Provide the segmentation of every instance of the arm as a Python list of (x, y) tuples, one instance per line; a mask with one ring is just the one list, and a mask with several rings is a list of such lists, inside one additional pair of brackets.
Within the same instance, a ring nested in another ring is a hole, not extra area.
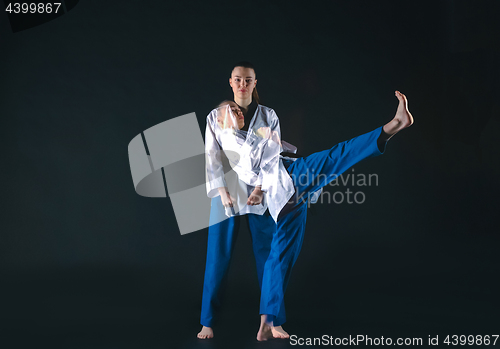
[(206, 182), (207, 190), (207, 195), (212, 198), (219, 195), (218, 188), (222, 187), (226, 187), (222, 162), (222, 148), (216, 138), (214, 128), (210, 118), (211, 114), (207, 118), (207, 123), (205, 135)]
[[(264, 148), (263, 148), (260, 166), (259, 176), (257, 182), (257, 184), (261, 186), (264, 181), (264, 173), (266, 172), (261, 170), (268, 168), (271, 163), (275, 163), (276, 160), (279, 156), (283, 149), (281, 141), (281, 135), (279, 119), (273, 109), (272, 113), (271, 126), (269, 127), (261, 127), (257, 132), (260, 136), (267, 139), (267, 141)], [(264, 188), (264, 192), (266, 191)]]
[[(271, 146), (265, 145), (263, 152), (267, 150), (267, 151), (272, 153), (272, 157), (278, 156), (282, 149), (281, 142), (281, 136), (279, 120), (275, 112), (273, 111), (271, 123), (271, 127), (262, 127), (257, 130), (256, 134), (262, 137), (274, 142)], [(263, 199), (263, 196), (266, 190), (263, 190), (262, 187), (264, 176), (265, 171), (262, 171), (263, 166), (264, 166), (271, 160), (264, 156), (264, 159), (261, 159), (261, 169), (259, 172), (258, 178), (256, 182), (256, 186), (254, 190), (251, 194), (247, 201), (247, 205), (257, 205), (261, 203)], [(279, 151), (277, 148), (279, 145)]]
[(207, 195), (212, 198), (220, 195), (223, 206), (232, 208), (234, 199), (230, 195), (227, 189), (227, 186), (224, 177), (224, 171), (222, 163), (222, 148), (216, 138), (214, 127), (209, 116), (207, 119), (207, 124), (205, 136), (206, 167), (206, 175)]

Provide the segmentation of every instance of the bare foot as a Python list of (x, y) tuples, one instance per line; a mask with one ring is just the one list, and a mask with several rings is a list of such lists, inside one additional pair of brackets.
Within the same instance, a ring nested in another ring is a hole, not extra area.
[(287, 332), (283, 330), (282, 326), (275, 326), (273, 327), (272, 328), (272, 333), (274, 338), (276, 338), (285, 339), (290, 337), (288, 333)]
[(383, 130), (387, 135), (392, 136), (401, 130), (408, 127), (412, 125), (414, 120), (412, 115), (408, 109), (408, 102), (405, 95), (399, 92), (400, 91), (395, 91), (395, 94), (399, 101), (399, 103), (395, 117), (388, 123), (384, 125)]
[(197, 337), (200, 339), (206, 339), (213, 338), (214, 335), (213, 332), (212, 328), (203, 326), (201, 331), (197, 334)]
[(273, 338), (273, 335), (272, 328), (273, 330), (272, 323), (268, 323), (266, 320), (267, 316), (265, 315), (261, 315), (261, 322), (259, 330), (257, 334), (257, 340), (260, 341), (266, 341), (269, 339)]

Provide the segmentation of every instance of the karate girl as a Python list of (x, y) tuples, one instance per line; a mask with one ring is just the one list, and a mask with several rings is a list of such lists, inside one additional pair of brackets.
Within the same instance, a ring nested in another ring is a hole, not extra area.
[[(307, 203), (325, 185), (362, 159), (382, 154), (385, 148), (385, 143), (395, 134), (413, 123), (413, 119), (407, 108), (406, 98), (396, 90), (399, 105), (396, 115), (389, 123), (373, 131), (337, 145), (330, 149), (302, 158), (295, 159), (279, 156), (284, 149), (293, 152), (297, 149), (280, 140), (279, 120), (272, 109), (253, 104), (248, 94), (256, 83), (254, 70), (239, 64), (233, 71), (230, 81), (237, 103), (246, 113), (246, 117), (241, 118), (240, 107), (228, 102), (212, 112), (207, 119), (206, 147), (207, 153), (207, 184), (208, 196), (213, 196), (202, 309), (202, 331), (198, 334), (199, 338), (213, 338), (212, 323), (213, 307), (219, 304), (218, 293), (221, 281), (227, 270), (236, 233), (235, 224), (238, 218), (234, 214), (246, 214), (251, 232), (261, 294), (261, 324), (257, 337), (258, 341), (273, 338), (288, 338), (288, 334), (280, 327), (285, 321), (284, 294), (292, 268), (300, 251), (305, 230)], [(230, 186), (226, 181), (222, 155), (227, 153), (226, 161), (237, 177)], [(260, 216), (268, 206), (270, 216)], [(269, 232), (273, 241), (269, 243)], [(222, 217), (223, 211), (229, 218)], [(304, 185), (304, 173), (307, 179)], [(223, 210), (223, 206), (232, 210)]]
[[(275, 326), (285, 322), (283, 307), (285, 290), (289, 280), (292, 268), (300, 252), (305, 230), (308, 204), (324, 186), (355, 164), (364, 159), (383, 154), (387, 141), (395, 134), (413, 123), (413, 117), (408, 111), (406, 97), (396, 90), (396, 96), (399, 100), (399, 105), (394, 119), (373, 131), (338, 144), (330, 149), (302, 158), (288, 158), (280, 155), (286, 143), (280, 140), (279, 128), (272, 121), (272, 113), (267, 125), (257, 118), (253, 122), (240, 149), (239, 158), (228, 156), (231, 167), (238, 174), (240, 179), (251, 185), (256, 177), (262, 177), (260, 191), (265, 192), (271, 216), (277, 221), (277, 227), (271, 243), (271, 251), (265, 265), (261, 288), (261, 325), (256, 338), (261, 341), (271, 338), (289, 338), (288, 334), (280, 327)], [(234, 103), (226, 102), (218, 110), (217, 119), (223, 134), (234, 135), (240, 124), (240, 110)], [(233, 195), (237, 196), (237, 190), (232, 190)], [(232, 148), (229, 141), (227, 149)]]
[[(203, 290), (201, 318), (202, 329), (197, 335), (199, 339), (213, 338), (214, 312), (221, 304), (220, 293), (229, 265), (240, 222), (244, 217), (251, 233), (252, 245), (256, 262), (259, 285), (261, 287), (265, 263), (268, 258), (272, 239), (276, 229), (276, 221), (278, 210), (275, 204), (266, 200), (262, 187), (265, 173), (260, 171), (260, 167), (265, 161), (259, 149), (252, 146), (256, 144), (263, 144), (264, 137), (258, 135), (259, 129), (264, 132), (268, 129), (274, 132), (275, 138), (279, 138), (280, 131), (278, 118), (273, 110), (258, 104), (259, 100), (256, 88), (257, 81), (254, 67), (249, 62), (240, 62), (233, 68), (229, 82), (234, 94), (234, 100), (223, 103), (208, 115), (205, 139), (207, 170), (207, 195), (212, 198), (208, 237), (206, 265)], [(269, 327), (271, 333), (285, 333), (280, 326), (285, 318), (285, 309), (283, 303), (273, 318), (273, 326)], [(294, 152), (295, 148), (285, 142), (278, 142), (278, 148), (274, 146), (275, 156), (279, 155), (280, 147), (285, 144), (284, 149)], [(274, 218), (265, 213), (269, 206), (274, 207)], [(288, 197), (281, 200), (283, 205), (288, 201)], [(288, 190), (293, 190), (291, 181)], [(283, 168), (283, 175), (289, 176)]]

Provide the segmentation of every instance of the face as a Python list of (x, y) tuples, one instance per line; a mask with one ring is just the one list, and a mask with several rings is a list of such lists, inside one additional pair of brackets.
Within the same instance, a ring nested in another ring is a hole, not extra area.
[(251, 98), (254, 89), (257, 83), (254, 70), (250, 68), (239, 67), (235, 67), (233, 71), (229, 80), (230, 85), (232, 88), (235, 98), (244, 99)]
[[(240, 129), (245, 125), (243, 113), (235, 102), (229, 102), (220, 106), (220, 113), (217, 118), (219, 126), (223, 129), (227, 128), (234, 127), (233, 116), (236, 120), (237, 124), (237, 129)], [(231, 111), (232, 115), (230, 113), (228, 109), (228, 105)]]

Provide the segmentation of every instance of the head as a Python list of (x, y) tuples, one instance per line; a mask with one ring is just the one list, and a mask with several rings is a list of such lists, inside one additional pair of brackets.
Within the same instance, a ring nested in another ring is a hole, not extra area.
[(224, 101), (218, 105), (218, 109), (217, 122), (219, 126), (223, 129), (230, 128), (234, 127), (236, 122), (236, 129), (242, 129), (245, 123), (243, 114), (241, 110), (235, 102), (231, 101)]
[(232, 88), (235, 100), (254, 100), (259, 104), (259, 97), (257, 92), (256, 87), (257, 82), (255, 69), (253, 65), (249, 62), (238, 62), (233, 68), (230, 79), (229, 78), (229, 83)]

